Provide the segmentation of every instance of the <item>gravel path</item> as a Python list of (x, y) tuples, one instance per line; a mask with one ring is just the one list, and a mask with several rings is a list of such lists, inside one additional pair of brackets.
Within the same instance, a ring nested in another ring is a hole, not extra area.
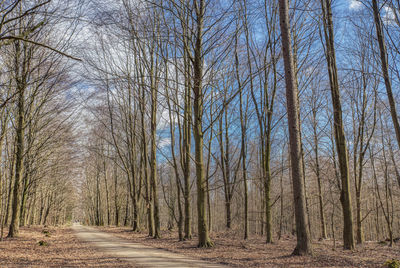
[(219, 268), (226, 268), (227, 266), (205, 262), (200, 260), (192, 259), (188, 257), (174, 253), (168, 252), (168, 251), (147, 246), (116, 237), (114, 235), (103, 232), (96, 229), (78, 224), (74, 224), (72, 228), (74, 229), (78, 238), (84, 241), (92, 243), (96, 247), (109, 254), (115, 256), (132, 263), (134, 267), (172, 267), (176, 268), (185, 267), (196, 267)]

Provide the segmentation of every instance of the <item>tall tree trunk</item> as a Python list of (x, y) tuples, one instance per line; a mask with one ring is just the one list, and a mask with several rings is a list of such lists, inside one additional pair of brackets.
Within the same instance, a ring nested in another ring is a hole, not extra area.
[(185, 239), (191, 239), (192, 237), (191, 197), (190, 167), (191, 155), (191, 126), (192, 122), (191, 93), (191, 84), (189, 79), (190, 75), (190, 70), (189, 61), (187, 58), (187, 51), (185, 54), (185, 96), (184, 107), (183, 130), (183, 149), (182, 162), (184, 185), (183, 193), (184, 199), (184, 227)]
[[(213, 220), (211, 208), (210, 189), (210, 184), (209, 186), (211, 160), (212, 156), (210, 155), (212, 154), (211, 145), (212, 143), (214, 130), (213, 129), (214, 125), (212, 124), (210, 129), (209, 131), (210, 133), (208, 143), (207, 165), (206, 170), (206, 182), (207, 202), (207, 206), (208, 226), (210, 233), (212, 229), (212, 218)], [(211, 103), (209, 111), (210, 119), (212, 119), (214, 114), (213, 105), (214, 93), (212, 89), (211, 92), (211, 98), (210, 103)]]
[[(16, 50), (15, 65), (16, 69), (17, 89), (18, 94), (17, 107), (18, 115), (17, 113), (16, 142), (15, 169), (15, 173), (13, 193), (12, 208), (12, 212), (11, 221), (9, 229), (8, 237), (15, 237), (19, 234), (20, 208), (21, 202), (20, 193), (20, 189), (23, 172), (24, 141), (25, 117), (25, 89), (26, 85), (25, 80), (25, 75), (20, 76), (19, 72), (20, 58), (20, 42), (16, 40), (15, 46)], [(23, 81), (19, 80), (22, 79)]]
[(293, 253), (295, 255), (308, 255), (312, 254), (312, 249), (311, 240), (308, 228), (308, 222), (306, 212), (305, 204), (304, 181), (301, 169), (301, 156), (300, 139), (298, 115), (299, 111), (297, 97), (298, 93), (297, 84), (295, 80), (294, 62), (293, 59), (290, 33), (290, 29), (288, 9), (288, 0), (279, 0), (280, 22), (283, 55), (285, 71), (286, 91), (288, 122), (290, 142), (291, 174), (292, 173), (294, 200), (296, 225), (297, 245)]
[[(229, 141), (228, 128), (229, 128), (227, 120), (226, 92), (225, 90), (223, 104), (225, 111), (219, 118), (219, 137), (220, 151), (221, 169), (222, 173), (225, 204), (225, 220), (226, 228), (229, 229), (231, 228), (231, 187), (230, 170), (230, 166)], [(222, 122), (225, 121), (225, 124)]]
[(119, 193), (118, 192), (118, 177), (117, 166), (118, 165), (114, 164), (113, 177), (114, 175), (114, 200), (115, 214), (115, 218), (114, 222), (115, 226), (119, 227), (119, 222), (120, 206), (118, 200)]
[[(96, 182), (96, 225), (98, 226), (102, 225), (102, 219), (101, 206), (100, 187), (100, 171), (99, 167), (97, 167)], [(48, 217), (45, 217), (45, 222), (47, 218)]]
[(193, 90), (193, 106), (194, 118), (193, 131), (195, 143), (195, 154), (196, 176), (197, 195), (198, 239), (198, 247), (212, 247), (213, 245), (209, 237), (208, 231), (206, 209), (205, 194), (206, 196), (206, 182), (203, 155), (203, 131), (202, 126), (203, 104), (203, 88), (202, 84), (203, 74), (203, 46), (202, 42), (205, 7), (205, 0), (195, 0), (196, 18), (197, 27), (196, 28), (196, 34), (193, 69), (194, 73)]
[(324, 31), (326, 51), (326, 57), (328, 69), (330, 84), (334, 117), (334, 128), (336, 147), (338, 155), (340, 173), (341, 183), (341, 189), (340, 200), (342, 205), (343, 215), (343, 234), (344, 248), (352, 250), (355, 246), (354, 244), (353, 223), (352, 208), (349, 176), (348, 159), (348, 155), (342, 117), (342, 111), (340, 93), (338, 79), (336, 60), (334, 44), (333, 24), (332, 17), (331, 0), (321, 0), (323, 16)]
[(184, 81), (185, 85), (184, 98), (184, 105), (182, 129), (180, 129), (183, 133), (180, 138), (181, 160), (181, 164), (183, 175), (184, 184), (183, 186), (184, 210), (184, 239), (191, 239), (192, 237), (191, 194), (190, 169), (191, 153), (191, 139), (192, 117), (191, 89), (192, 85), (191, 80), (191, 68), (190, 53), (188, 37), (188, 26), (187, 22), (188, 18), (186, 13), (186, 17), (181, 18), (184, 33), (182, 38), (184, 47), (183, 60), (184, 58)]
[(315, 171), (317, 179), (318, 189), (318, 194), (320, 217), (321, 232), (321, 236), (322, 240), (327, 238), (327, 233), (325, 219), (324, 208), (322, 191), (321, 176), (320, 172), (319, 153), (318, 137), (317, 130), (317, 110), (313, 109), (312, 113), (313, 119), (313, 125), (314, 143), (315, 165)]
[[(178, 229), (178, 235), (179, 241), (184, 241), (183, 227), (184, 221), (182, 205), (181, 201), (182, 185), (178, 168), (178, 164), (177, 159), (175, 152), (175, 118), (172, 114), (173, 109), (171, 103), (171, 97), (169, 93), (170, 88), (168, 82), (168, 62), (169, 61), (165, 60), (165, 85), (166, 83), (165, 93), (167, 100), (168, 111), (169, 119), (169, 124), (171, 140), (171, 144), (172, 166), (174, 171), (177, 195), (178, 217), (177, 221)], [(176, 112), (178, 118), (177, 120), (178, 122), (179, 132), (181, 135), (180, 129), (179, 110), (175, 104), (174, 109)], [(179, 82), (179, 74), (177, 70), (175, 73), (175, 80)], [(178, 84), (175, 89), (176, 95), (180, 91), (178, 90)], [(176, 61), (176, 56), (174, 58)], [(175, 97), (177, 98), (172, 103), (179, 97)]]
[[(20, 216), (20, 224), (19, 222), (20, 227), (23, 226), (25, 226), (26, 220), (26, 206), (28, 195), (29, 175), (29, 164), (27, 164), (25, 168), (25, 170), (22, 182), (22, 193), (21, 197)], [(28, 161), (25, 162), (29, 162), (29, 159)]]
[(243, 237), (245, 240), (248, 239), (249, 226), (248, 225), (248, 193), (247, 176), (247, 172), (246, 153), (247, 155), (246, 141), (247, 113), (248, 112), (244, 113), (243, 108), (243, 90), (241, 80), (239, 74), (239, 59), (237, 49), (238, 41), (236, 36), (235, 43), (235, 65), (236, 77), (238, 85), (239, 93), (240, 118), (241, 130), (241, 147), (242, 169), (243, 186), (244, 202), (243, 220), (244, 224), (244, 232)]
[[(307, 190), (306, 175), (306, 171), (304, 157), (303, 141), (302, 134), (301, 115), (301, 111), (299, 106), (299, 110), (298, 114), (299, 118), (298, 121), (300, 122), (299, 125), (300, 140), (301, 156), (302, 170), (304, 182), (305, 199), (306, 211), (307, 216), (309, 225), (308, 226), (311, 237), (312, 238), (311, 224), (309, 206), (309, 200)], [(296, 30), (292, 32), (293, 44), (293, 53), (294, 69), (296, 86), (298, 87), (299, 86), (297, 74), (298, 74), (298, 42)], [(297, 102), (300, 103), (300, 98), (299, 91), (297, 97)]]
[(400, 148), (400, 126), (398, 120), (396, 109), (396, 105), (393, 94), (392, 89), (391, 81), (389, 76), (389, 72), (387, 51), (385, 43), (383, 30), (382, 27), (382, 22), (379, 9), (377, 0), (372, 0), (372, 5), (374, 17), (375, 25), (380, 52), (380, 57), (381, 63), (382, 73), (384, 80), (387, 94), (388, 98), (391, 116), (396, 135), (397, 143)]
[(271, 174), (270, 161), (271, 147), (270, 126), (268, 122), (268, 128), (265, 134), (266, 144), (262, 143), (262, 164), (264, 172), (263, 176), (264, 192), (265, 219), (265, 223), (266, 243), (272, 243), (272, 228), (271, 205), (270, 195), (271, 191)]
[[(126, 196), (126, 200), (125, 204), (126, 204), (125, 208), (124, 225), (125, 226), (127, 226), (128, 222), (129, 212), (129, 202), (130, 192), (129, 187), (129, 183), (128, 181), (127, 183)], [(128, 176), (127, 181), (129, 180), (129, 178)]]
[[(5, 197), (3, 194), (4, 190), (3, 192), (4, 184), (5, 184), (7, 180), (6, 180), (3, 167), (0, 167), (0, 241), (3, 241), (4, 221), (4, 217), (5, 213), (4, 209), (5, 207), (4, 205)], [(2, 122), (1, 132), (0, 141), (0, 152), (3, 152), (3, 143), (4, 139), (7, 134), (7, 129), (6, 127), (8, 122), (7, 120), (8, 116), (4, 116), (4, 110), (3, 110), (0, 116), (2, 116), (3, 117)], [(2, 161), (2, 156), (0, 156), (0, 161)], [(3, 182), (3, 178), (5, 178), (4, 183)], [(7, 147), (7, 142), (6, 145)]]
[(160, 229), (159, 206), (159, 202), (157, 192), (157, 166), (156, 149), (157, 151), (156, 144), (156, 122), (157, 100), (157, 84), (154, 80), (157, 79), (154, 77), (153, 70), (151, 70), (152, 83), (151, 88), (151, 165), (150, 163), (151, 171), (151, 179), (153, 204), (154, 222), (154, 238), (160, 238)]
[[(127, 120), (128, 125), (126, 128), (128, 143), (128, 161), (127, 168), (130, 172), (128, 172), (128, 180), (133, 212), (132, 227), (132, 231), (136, 232), (140, 232), (140, 217), (139, 206), (141, 195), (141, 189), (140, 185), (142, 180), (141, 165), (139, 171), (140, 175), (138, 176), (136, 161), (137, 157), (137, 150), (136, 125), (137, 127), (136, 112), (133, 116), (131, 110), (136, 108), (136, 103), (134, 97), (134, 88), (131, 84), (130, 76), (128, 76), (128, 122)], [(142, 113), (142, 131), (144, 144), (142, 148), (147, 149), (146, 139), (145, 132), (143, 132), (143, 126), (144, 128), (143, 119), (144, 115)], [(141, 112), (145, 112), (144, 101), (144, 92), (141, 99), (143, 100), (139, 104)], [(143, 82), (142, 69), (137, 73), (140, 73), (141, 81)], [(137, 65), (137, 60), (135, 56), (135, 62)], [(146, 177), (147, 177), (147, 173), (144, 173)]]
[(111, 214), (109, 200), (109, 195), (108, 184), (107, 173), (106, 162), (104, 158), (103, 160), (103, 164), (104, 178), (105, 188), (106, 196), (106, 200), (107, 218), (107, 226), (110, 226), (111, 222), (110, 223), (111, 218)]
[(13, 191), (14, 185), (13, 184), (15, 172), (15, 159), (16, 145), (14, 141), (12, 148), (13, 147), (12, 153), (11, 154), (11, 158), (9, 166), (9, 172), (8, 191), (7, 198), (5, 215), (4, 220), (4, 225), (8, 225), (8, 222), (10, 217), (9, 216), (11, 212), (12, 201)]
[(142, 171), (144, 176), (145, 184), (146, 192), (145, 190), (148, 222), (148, 235), (152, 238), (154, 235), (154, 223), (153, 206), (151, 196), (152, 196), (151, 185), (150, 179), (148, 175), (148, 159), (146, 129), (145, 118), (145, 111), (146, 113), (145, 104), (145, 90), (146, 89), (142, 88), (141, 103), (141, 121), (142, 143), (142, 155), (141, 153), (142, 161)]

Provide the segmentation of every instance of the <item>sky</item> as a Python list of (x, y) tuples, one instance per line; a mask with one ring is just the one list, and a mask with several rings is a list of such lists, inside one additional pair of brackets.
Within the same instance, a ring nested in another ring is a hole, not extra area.
[(356, 0), (348, 0), (349, 9), (352, 10), (357, 10), (361, 8), (362, 8), (362, 3), (360, 1)]

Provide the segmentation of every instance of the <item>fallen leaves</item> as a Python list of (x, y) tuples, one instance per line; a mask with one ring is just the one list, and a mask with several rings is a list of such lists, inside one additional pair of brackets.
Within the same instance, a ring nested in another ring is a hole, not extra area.
[(132, 265), (116, 257), (110, 256), (99, 251), (91, 246), (90, 244), (79, 241), (75, 236), (73, 232), (70, 228), (63, 227), (51, 228), (45, 228), (38, 226), (33, 227), (22, 227), (20, 230), (20, 236), (16, 238), (10, 239), (6, 238), (4, 241), (0, 242), (0, 267), (93, 267), (133, 267)]
[(210, 249), (201, 249), (197, 248), (197, 241), (195, 236), (192, 240), (178, 241), (176, 232), (163, 231), (161, 239), (154, 239), (149, 237), (144, 233), (139, 233), (131, 232), (130, 228), (122, 227), (98, 227), (103, 231), (109, 232), (119, 237), (125, 238), (138, 243), (142, 243), (157, 248), (162, 248), (174, 252), (215, 263), (226, 264), (231, 267), (382, 267), (387, 260), (400, 258), (400, 247), (399, 243), (395, 244), (393, 248), (380, 245), (376, 242), (367, 242), (363, 245), (357, 247), (355, 251), (343, 250), (339, 242), (336, 242), (337, 247), (333, 250), (333, 241), (329, 240), (319, 241), (314, 241), (314, 256), (310, 257), (296, 256), (291, 255), (296, 243), (295, 238), (291, 236), (286, 236), (282, 239), (271, 244), (266, 244), (264, 238), (259, 236), (252, 236), (246, 241), (242, 240), (240, 235), (233, 231), (216, 233), (212, 234), (213, 241), (215, 242), (215, 247)]

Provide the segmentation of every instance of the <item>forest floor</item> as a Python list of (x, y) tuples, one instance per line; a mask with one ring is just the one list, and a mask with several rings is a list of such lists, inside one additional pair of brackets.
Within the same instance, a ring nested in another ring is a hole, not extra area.
[(118, 237), (123, 238), (139, 243), (157, 248), (166, 250), (202, 260), (215, 263), (224, 264), (230, 267), (384, 267), (385, 262), (392, 259), (400, 260), (400, 243), (395, 243), (391, 249), (387, 244), (375, 242), (365, 242), (363, 246), (359, 246), (353, 251), (343, 250), (339, 241), (333, 250), (333, 240), (317, 241), (313, 242), (314, 250), (314, 256), (310, 257), (300, 257), (291, 255), (296, 243), (295, 238), (287, 236), (271, 244), (266, 244), (261, 237), (253, 236), (246, 241), (241, 239), (242, 235), (233, 231), (221, 233), (213, 233), (212, 237), (215, 247), (210, 249), (200, 249), (196, 247), (196, 236), (192, 240), (188, 240), (181, 242), (178, 241), (176, 232), (162, 231), (162, 239), (155, 239), (148, 237), (146, 233), (133, 233), (130, 228), (122, 227), (98, 227), (99, 230), (110, 233)]
[[(125, 261), (115, 256), (105, 254), (90, 244), (82, 241), (77, 238), (74, 231), (68, 227), (59, 227), (55, 228), (51, 227), (45, 228), (42, 226), (32, 226), (30, 227), (21, 227), (19, 237), (15, 238), (5, 238), (0, 243), (0, 267), (93, 267), (133, 267), (132, 264)], [(39, 246), (39, 241), (44, 241), (48, 244)], [(6, 235), (8, 230), (6, 228), (3, 233)]]
[[(387, 260), (400, 259), (400, 241), (391, 248), (386, 244), (374, 242), (367, 242), (362, 246), (358, 246), (355, 251), (348, 251), (342, 250), (338, 242), (334, 251), (332, 240), (314, 241), (314, 257), (296, 257), (290, 255), (295, 245), (295, 238), (287, 236), (272, 244), (266, 245), (261, 237), (253, 236), (245, 242), (241, 238), (241, 234), (234, 231), (211, 234), (216, 247), (209, 249), (197, 249), (195, 236), (192, 240), (178, 242), (176, 232), (162, 231), (162, 239), (149, 238), (146, 233), (135, 233), (125, 227), (98, 227), (96, 233), (101, 233), (112, 236), (125, 242), (121, 243), (121, 247), (126, 247), (126, 241), (151, 247), (156, 250), (163, 249), (192, 260), (200, 260), (212, 263), (224, 264), (228, 267), (382, 267)], [(0, 244), (0, 267), (135, 267), (132, 263), (122, 257), (103, 250), (93, 244), (77, 238), (75, 229), (68, 227), (54, 227), (32, 226), (21, 228), (19, 237), (11, 239), (5, 238)], [(38, 241), (46, 241), (47, 245), (40, 246)], [(8, 234), (6, 229), (3, 234)]]

